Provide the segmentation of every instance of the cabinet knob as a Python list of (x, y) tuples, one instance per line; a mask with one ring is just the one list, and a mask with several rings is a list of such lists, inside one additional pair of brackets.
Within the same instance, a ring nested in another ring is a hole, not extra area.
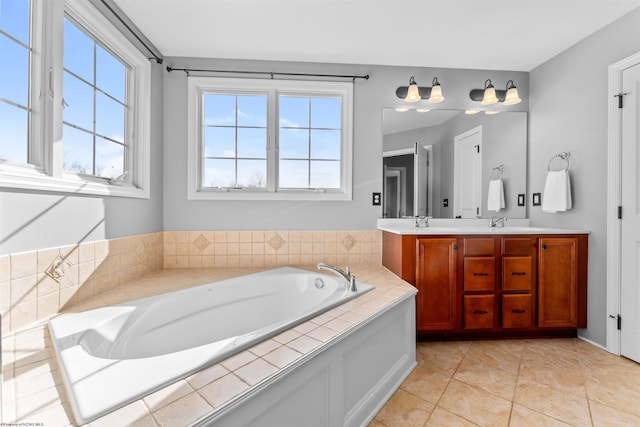
[(474, 314), (483, 315), (488, 314), (488, 311), (484, 310), (475, 310), (471, 313)]

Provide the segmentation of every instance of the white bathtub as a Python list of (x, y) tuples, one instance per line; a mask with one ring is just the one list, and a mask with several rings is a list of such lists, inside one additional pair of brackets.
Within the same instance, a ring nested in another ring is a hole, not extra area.
[(60, 316), (49, 321), (49, 327), (57, 358), (63, 373), (64, 385), (77, 422), (83, 424), (114, 410), (236, 353), (373, 289), (371, 285), (357, 282), (358, 292), (349, 292), (337, 277), (303, 270), (285, 267), (93, 310)]

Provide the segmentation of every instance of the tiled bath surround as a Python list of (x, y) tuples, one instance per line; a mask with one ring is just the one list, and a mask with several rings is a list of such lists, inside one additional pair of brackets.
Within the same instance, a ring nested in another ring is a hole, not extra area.
[[(82, 243), (75, 245), (0, 256), (0, 313), (2, 313), (2, 334), (24, 327), (35, 321), (44, 319), (64, 309), (70, 308), (87, 299), (158, 269), (162, 268), (162, 233), (159, 232), (121, 238)], [(55, 266), (60, 266), (57, 275)]]
[(381, 261), (381, 232), (377, 230), (364, 230), (360, 231), (206, 231), (186, 232), (164, 231), (164, 268), (259, 267), (271, 267), (293, 265), (309, 265), (321, 262), (342, 266), (349, 265), (379, 265)]
[(381, 265), (381, 232), (377, 230), (345, 231), (167, 231), (28, 252), (0, 256), (0, 312), (2, 316), (2, 335), (14, 331), (50, 316), (143, 275), (164, 268), (259, 267), (272, 267), (290, 265), (307, 265), (323, 262), (339, 265)]

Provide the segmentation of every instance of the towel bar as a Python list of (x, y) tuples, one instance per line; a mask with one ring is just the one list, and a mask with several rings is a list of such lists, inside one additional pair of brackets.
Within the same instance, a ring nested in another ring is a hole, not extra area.
[(560, 170), (564, 170), (564, 171), (568, 170), (569, 166), (569, 162), (570, 152), (561, 152), (552, 157), (549, 161), (548, 166), (548, 171), (552, 171), (551, 167), (554, 159), (558, 158), (562, 159), (565, 163), (564, 167)]
[(490, 178), (491, 180), (496, 179), (502, 179), (504, 174), (505, 166), (501, 164), (501, 165), (498, 166), (493, 168), (490, 173)]

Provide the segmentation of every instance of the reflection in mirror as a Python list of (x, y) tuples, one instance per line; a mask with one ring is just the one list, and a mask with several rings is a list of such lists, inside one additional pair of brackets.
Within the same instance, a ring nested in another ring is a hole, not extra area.
[[(439, 218), (487, 218), (492, 217), (526, 218), (526, 207), (518, 205), (518, 196), (526, 194), (527, 138), (527, 112), (505, 112), (489, 115), (482, 112), (470, 116), (459, 110), (432, 110), (423, 114), (413, 110), (398, 112), (391, 108), (384, 108), (383, 113), (383, 217), (428, 216)], [(503, 166), (498, 176), (493, 169), (499, 166)]]

